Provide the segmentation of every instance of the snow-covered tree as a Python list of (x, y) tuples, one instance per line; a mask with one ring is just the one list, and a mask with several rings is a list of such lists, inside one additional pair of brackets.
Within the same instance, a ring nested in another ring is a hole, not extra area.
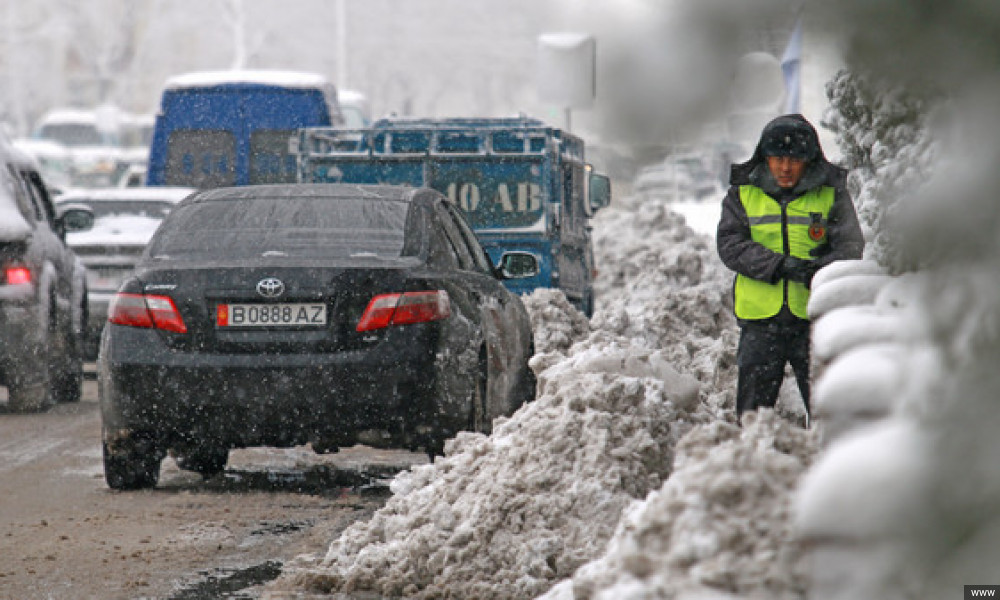
[(899, 208), (898, 203), (921, 188), (928, 177), (933, 157), (931, 140), (927, 133), (927, 118), (935, 98), (928, 99), (878, 77), (842, 70), (827, 85), (827, 94), (831, 103), (823, 124), (836, 134), (844, 164), (852, 172), (848, 183), (867, 237), (869, 254), (892, 271), (898, 272), (912, 268), (914, 260), (901, 251), (897, 230), (892, 227), (893, 216)]

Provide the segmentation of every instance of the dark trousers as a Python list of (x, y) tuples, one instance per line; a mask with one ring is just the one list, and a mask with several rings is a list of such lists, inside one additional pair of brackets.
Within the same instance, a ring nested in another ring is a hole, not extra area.
[(738, 416), (747, 411), (763, 407), (774, 408), (784, 376), (786, 364), (791, 363), (807, 413), (809, 412), (809, 368), (810, 330), (808, 321), (797, 320), (793, 322), (774, 322), (758, 323), (745, 321), (741, 323), (741, 334), (737, 356), (737, 362), (739, 370), (736, 406)]

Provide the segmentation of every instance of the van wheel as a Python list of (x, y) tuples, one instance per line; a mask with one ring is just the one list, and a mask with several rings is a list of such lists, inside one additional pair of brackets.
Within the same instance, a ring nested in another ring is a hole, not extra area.
[(105, 478), (109, 487), (116, 490), (135, 490), (155, 487), (158, 481), (160, 468), (161, 458), (151, 445), (140, 440), (130, 440), (121, 442), (122, 448), (117, 452), (112, 452), (105, 441), (102, 445)]

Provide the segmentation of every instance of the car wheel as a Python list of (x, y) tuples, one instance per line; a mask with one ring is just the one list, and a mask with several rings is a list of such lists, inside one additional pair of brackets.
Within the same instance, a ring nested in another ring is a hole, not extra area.
[(81, 344), (72, 342), (79, 340), (64, 340), (63, 351), (52, 358), (52, 377), (51, 384), (53, 400), (58, 403), (64, 403), (79, 402), (82, 396), (83, 372), (83, 364), (81, 352)]
[(38, 412), (48, 408), (50, 396), (50, 375), (47, 361), (43, 359), (47, 354), (43, 345), (35, 352), (26, 352), (12, 368), (12, 376), (8, 384), (8, 407), (13, 412)]
[(106, 442), (102, 444), (105, 478), (109, 487), (118, 490), (134, 490), (154, 487), (158, 483), (161, 459), (154, 449), (141, 441), (130, 440), (121, 444), (121, 448), (113, 453)]
[(175, 451), (175, 460), (181, 469), (192, 471), (197, 473), (208, 479), (224, 471), (228, 458), (228, 448), (211, 446), (199, 446), (183, 453)]
[(492, 420), (487, 412), (488, 376), (488, 364), (485, 351), (480, 354), (478, 373), (470, 401), (469, 422), (469, 430), (490, 435), (492, 427)]
[(73, 321), (70, 317), (61, 326), (53, 315), (48, 339), (54, 342), (50, 350), (49, 359), (51, 374), (51, 389), (53, 402), (62, 403), (79, 402), (82, 396), (83, 370), (83, 359), (82, 355), (83, 347), (82, 332), (77, 330), (73, 325)]
[(520, 378), (518, 392), (518, 403), (514, 410), (519, 408), (524, 404), (535, 400), (537, 391), (537, 379), (535, 373), (529, 366), (525, 365)]

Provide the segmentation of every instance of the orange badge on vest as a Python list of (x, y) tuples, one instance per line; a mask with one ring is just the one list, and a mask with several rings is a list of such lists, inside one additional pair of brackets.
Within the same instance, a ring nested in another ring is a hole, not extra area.
[(811, 240), (818, 242), (822, 241), (825, 237), (826, 233), (826, 228), (823, 222), (821, 213), (810, 213), (811, 223), (808, 229), (808, 234)]

